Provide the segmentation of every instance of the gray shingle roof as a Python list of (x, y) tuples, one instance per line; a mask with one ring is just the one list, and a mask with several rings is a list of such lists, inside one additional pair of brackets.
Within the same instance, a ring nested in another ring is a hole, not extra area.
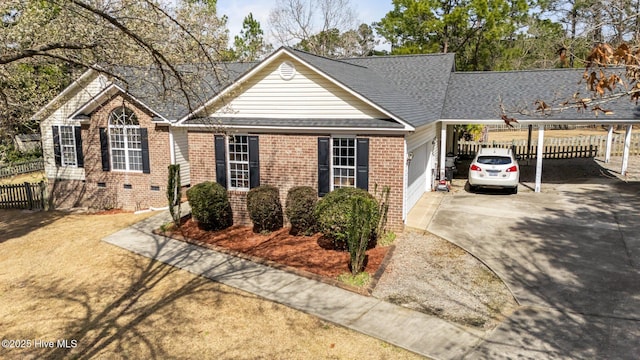
[[(401, 120), (415, 127), (430, 123), (439, 119), (447, 84), (454, 64), (454, 54), (373, 57), (338, 60), (330, 59), (293, 49), (286, 49), (293, 54), (346, 87), (359, 94)], [(189, 110), (197, 108), (213, 97), (225, 87), (250, 70), (256, 63), (224, 63), (216, 72), (209, 68), (186, 66), (180, 68), (187, 80), (190, 104), (186, 101), (186, 97), (176, 86), (177, 82), (175, 78), (164, 79), (159, 71), (140, 68), (126, 67), (117, 68), (116, 72), (129, 81), (118, 84), (139, 100), (165, 118), (171, 120), (179, 119), (189, 114)], [(370, 124), (352, 119), (346, 119), (350, 126), (373, 127), (390, 127), (388, 119), (381, 119)], [(333, 127), (342, 127), (341, 122), (333, 121), (314, 122), (311, 118), (304, 126), (312, 124), (325, 125), (331, 122)], [(283, 122), (283, 126), (297, 126), (284, 119), (273, 119)], [(185, 122), (197, 124), (199, 120)]]
[(537, 100), (542, 100), (549, 104), (558, 104), (564, 101), (572, 99), (573, 95), (579, 92), (581, 97), (591, 97), (584, 83), (579, 83), (585, 70), (575, 69), (558, 69), (550, 70), (513, 71), (503, 72), (461, 72), (452, 74), (441, 119), (456, 119), (481, 120), (500, 119), (500, 101), (503, 104), (508, 116), (523, 120), (555, 120), (562, 121), (579, 120), (618, 119), (622, 120), (634, 119), (633, 114), (636, 104), (625, 98), (604, 104), (601, 108), (614, 110), (614, 115), (605, 115), (601, 113), (597, 119), (590, 110), (580, 112), (570, 109), (546, 115), (539, 115), (533, 114), (538, 106), (534, 104)]
[(336, 60), (329, 59), (297, 50), (289, 49), (297, 56), (350, 89), (358, 93), (412, 126), (417, 127), (438, 120), (440, 115), (448, 81), (454, 66), (454, 54), (373, 57)]
[[(389, 56), (381, 57), (371, 57), (345, 60), (348, 62), (365, 66), (383, 78), (384, 82), (376, 86), (384, 86), (391, 83), (398, 90), (386, 105), (393, 109), (402, 108), (403, 113), (410, 113), (403, 117), (414, 126), (417, 127), (439, 120), (446, 93), (448, 82), (454, 68), (455, 54), (429, 54), (427, 55)], [(398, 109), (393, 113), (402, 111)]]

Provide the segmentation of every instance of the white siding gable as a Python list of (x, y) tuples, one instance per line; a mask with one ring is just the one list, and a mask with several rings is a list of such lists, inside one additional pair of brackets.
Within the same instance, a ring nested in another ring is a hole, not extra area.
[(89, 79), (87, 83), (75, 84), (71, 86), (79, 86), (77, 90), (70, 92), (66, 98), (60, 99), (63, 103), (40, 122), (42, 143), (43, 155), (45, 162), (45, 175), (49, 178), (53, 178), (79, 180), (85, 180), (85, 175), (84, 168), (72, 167), (65, 166), (57, 167), (55, 163), (52, 126), (59, 125), (80, 126), (79, 122), (68, 119), (75, 111), (95, 96), (106, 87), (107, 83), (102, 76), (96, 76)]
[[(206, 111), (209, 116), (229, 117), (282, 118), (341, 118), (358, 119), (389, 118), (382, 113), (301, 63), (288, 56), (283, 55), (254, 75), (225, 97), (225, 106), (222, 101), (217, 101), (213, 106), (214, 111)], [(295, 75), (289, 81), (280, 76), (279, 66), (286, 61), (295, 66)]]

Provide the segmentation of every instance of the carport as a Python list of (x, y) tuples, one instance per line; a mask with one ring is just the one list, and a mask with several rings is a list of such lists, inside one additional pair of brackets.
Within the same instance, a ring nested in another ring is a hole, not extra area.
[[(605, 153), (605, 163), (610, 162), (613, 133), (615, 125), (626, 125), (622, 164), (620, 172), (623, 176), (626, 175), (628, 169), (632, 130), (634, 124), (640, 123), (640, 120), (609, 120), (605, 118), (596, 121), (586, 121), (582, 120), (566, 121), (560, 121), (546, 120), (542, 121), (528, 120), (518, 121), (523, 125), (530, 125), (529, 129), (537, 128), (538, 132), (536, 151), (536, 161), (535, 192), (540, 192), (543, 168), (544, 138), (545, 125), (587, 125), (608, 126), (607, 139)], [(443, 120), (440, 135), (441, 140), (439, 152), (440, 156), (439, 163), (439, 173), (442, 180), (445, 176), (445, 159), (447, 152), (449, 140), (456, 140), (447, 138), (448, 126), (470, 124), (489, 125), (504, 124), (504, 120), (482, 120), (471, 122), (467, 120), (458, 119), (460, 120)]]
[[(505, 119), (514, 120), (522, 126), (530, 126), (538, 130), (536, 161), (535, 192), (540, 192), (543, 168), (544, 132), (546, 125), (589, 125), (608, 126), (605, 162), (609, 162), (611, 154), (611, 142), (615, 125), (624, 125), (626, 129), (622, 166), (620, 171), (623, 176), (627, 173), (633, 126), (640, 123), (640, 114), (635, 103), (624, 97), (599, 105), (602, 109), (606, 109), (609, 115), (605, 115), (601, 109), (597, 114), (589, 108), (580, 110), (573, 108), (552, 111), (546, 110), (543, 114), (539, 110), (539, 100), (551, 104), (560, 103), (580, 96), (580, 92), (587, 93), (584, 84), (578, 84), (585, 70), (573, 69), (550, 69), (545, 70), (492, 72), (454, 72), (451, 76), (447, 95), (440, 122), (439, 168), (440, 178), (445, 177), (445, 161), (448, 145), (454, 140), (446, 138), (448, 126), (471, 124), (486, 125), (505, 124)], [(590, 105), (594, 105), (599, 101), (595, 98)]]

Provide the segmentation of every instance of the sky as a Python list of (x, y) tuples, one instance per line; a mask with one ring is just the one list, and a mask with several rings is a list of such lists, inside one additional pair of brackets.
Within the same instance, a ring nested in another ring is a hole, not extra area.
[[(250, 13), (259, 21), (268, 41), (274, 42), (269, 33), (268, 28), (268, 17), (271, 9), (275, 7), (276, 0), (217, 0), (217, 11), (219, 15), (227, 15), (229, 19), (227, 26), (229, 30), (229, 35), (232, 40), (235, 36), (239, 34), (242, 27), (242, 23), (245, 17)], [(351, 3), (359, 19), (358, 23), (365, 23), (370, 24), (383, 18), (387, 12), (391, 11), (393, 7), (392, 0), (351, 0)], [(387, 48), (390, 46), (381, 43), (378, 48)], [(277, 47), (281, 44), (273, 44)]]

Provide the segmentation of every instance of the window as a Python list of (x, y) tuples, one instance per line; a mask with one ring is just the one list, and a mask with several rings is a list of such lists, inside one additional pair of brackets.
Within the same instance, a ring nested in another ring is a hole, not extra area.
[(318, 137), (318, 195), (322, 197), (334, 189), (346, 187), (356, 187), (361, 189), (368, 190), (369, 176), (369, 139), (360, 137), (346, 137), (345, 136), (332, 138), (326, 137)]
[(79, 126), (62, 126), (54, 125), (52, 128), (53, 136), (55, 161), (57, 166), (83, 167), (83, 155), (82, 148), (81, 131)]
[(229, 189), (240, 190), (247, 190), (256, 187), (260, 185), (259, 139), (258, 136), (239, 135), (232, 136), (214, 135), (216, 171), (216, 182)]
[(77, 164), (76, 152), (75, 139), (73, 127), (69, 126), (60, 126), (60, 136), (61, 158), (61, 164), (64, 166), (76, 166)]
[(355, 138), (332, 138), (332, 150), (333, 189), (336, 189), (346, 187), (355, 187), (356, 183), (356, 153)]
[(229, 168), (229, 174), (230, 188), (241, 189), (249, 189), (249, 151), (248, 136), (230, 136), (228, 140)]
[(113, 111), (109, 117), (109, 134), (111, 153), (111, 162), (113, 170), (139, 171), (143, 170), (142, 142), (141, 135), (141, 131), (137, 117), (133, 111), (125, 107), (121, 107)]

